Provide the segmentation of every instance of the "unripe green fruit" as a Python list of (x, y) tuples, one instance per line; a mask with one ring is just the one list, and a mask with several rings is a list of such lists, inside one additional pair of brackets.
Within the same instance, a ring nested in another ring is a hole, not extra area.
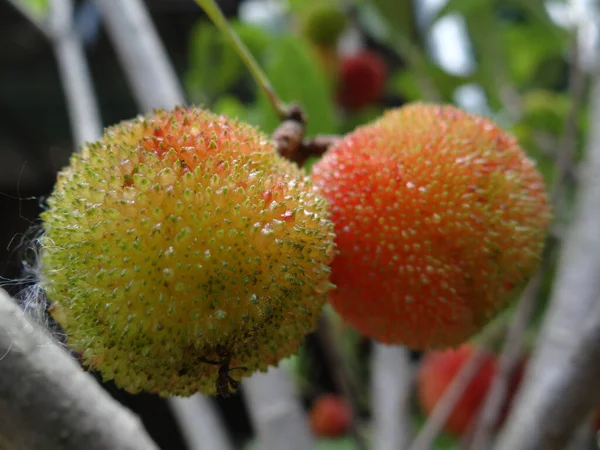
[(327, 2), (322, 2), (312, 6), (303, 14), (302, 21), (302, 32), (309, 40), (315, 44), (323, 46), (334, 46), (347, 25), (347, 19), (345, 14), (338, 5)]
[(45, 233), (41, 239), (41, 283), (54, 304), (53, 313), (68, 334), (69, 344), (83, 352), (84, 361), (129, 392), (150, 391), (163, 395), (214, 394), (229, 369), (246, 368), (232, 371), (230, 377), (242, 377), (267, 367), (296, 352), (305, 334), (313, 330), (329, 291), (329, 264), (333, 254), (333, 235), (324, 200), (316, 194), (308, 178), (291, 163), (280, 157), (266, 136), (248, 125), (198, 109), (178, 108), (171, 112), (161, 111), (107, 129), (103, 137), (72, 157), (70, 166), (60, 173), (55, 189), (48, 201), (49, 209), (43, 213)]

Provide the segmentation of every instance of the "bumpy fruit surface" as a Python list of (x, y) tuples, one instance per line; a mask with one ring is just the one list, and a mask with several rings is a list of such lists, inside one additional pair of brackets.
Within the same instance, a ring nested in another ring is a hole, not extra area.
[(329, 220), (325, 202), (298, 168), (280, 157), (265, 135), (248, 125), (199, 109), (178, 108), (170, 112), (162, 111), (108, 128), (100, 141), (86, 145), (60, 174), (47, 211), (43, 213), (45, 233), (42, 239), (41, 282), (51, 300), (56, 301), (55, 314), (68, 333), (70, 344), (83, 351), (83, 358), (106, 377), (131, 392), (149, 391), (164, 395), (190, 395), (197, 391), (215, 394), (220, 361), (228, 361), (232, 376), (238, 378), (278, 363), (280, 359), (296, 352), (304, 335), (313, 329), (329, 291), (329, 265), (333, 252), (333, 226)]
[(309, 417), (312, 431), (316, 436), (323, 437), (338, 437), (343, 436), (350, 427), (351, 419), (351, 413), (349, 405), (341, 398), (332, 394), (324, 394), (317, 398), (310, 411)]
[(461, 344), (476, 333), (513, 299), (516, 291), (537, 268), (550, 215), (543, 179), (515, 139), (489, 120), (452, 107), (417, 103), (389, 111), (379, 119), (348, 134), (313, 167), (313, 179), (330, 203), (339, 253), (332, 265), (332, 281), (338, 288), (331, 294), (331, 303), (342, 317), (365, 335), (385, 343), (406, 345), (414, 349), (444, 348)]
[[(420, 364), (417, 376), (417, 389), (421, 407), (426, 414), (431, 413), (455, 377), (476, 350), (471, 344), (465, 344), (456, 350), (435, 351), (427, 354)], [(467, 432), (480, 412), (489, 391), (498, 368), (498, 359), (495, 354), (487, 353), (483, 363), (468, 385), (464, 393), (449, 417), (445, 425), (445, 430), (459, 436)], [(507, 397), (503, 405), (497, 426), (501, 424), (507, 415), (513, 398), (523, 377), (525, 362), (521, 360), (510, 381)]]
[(356, 54), (343, 59), (339, 71), (338, 101), (342, 106), (351, 111), (357, 110), (361, 109), (378, 101), (384, 92), (387, 75), (387, 66), (384, 60), (377, 54), (368, 50), (364, 50)]

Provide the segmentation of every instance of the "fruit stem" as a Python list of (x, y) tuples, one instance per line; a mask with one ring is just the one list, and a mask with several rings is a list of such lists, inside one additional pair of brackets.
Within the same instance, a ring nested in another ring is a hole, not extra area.
[(288, 107), (278, 96), (266, 75), (256, 60), (242, 41), (230, 25), (220, 9), (214, 0), (195, 0), (198, 5), (202, 8), (213, 23), (222, 34), (228, 38), (233, 47), (247, 67), (255, 81), (263, 92), (267, 98), (278, 117), (283, 121), (288, 115)]

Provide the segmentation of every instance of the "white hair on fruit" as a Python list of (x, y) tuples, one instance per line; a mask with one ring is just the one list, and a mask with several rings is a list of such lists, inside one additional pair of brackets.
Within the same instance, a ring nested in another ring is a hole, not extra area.
[(52, 317), (49, 311), (52, 305), (51, 301), (47, 296), (40, 277), (41, 272), (40, 263), (40, 253), (42, 249), (41, 239), (44, 233), (42, 225), (38, 224), (30, 227), (21, 237), (20, 241), (15, 248), (16, 252), (21, 252), (20, 262), (22, 267), (22, 277), (11, 279), (0, 277), (0, 289), (13, 286), (20, 288), (16, 293), (11, 294), (17, 303), (26, 314), (35, 322), (50, 332), (61, 345), (65, 346), (66, 335), (60, 326)]

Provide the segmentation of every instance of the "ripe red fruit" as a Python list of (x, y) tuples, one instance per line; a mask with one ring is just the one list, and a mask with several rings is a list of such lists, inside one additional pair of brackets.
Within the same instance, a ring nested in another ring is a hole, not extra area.
[(330, 394), (326, 394), (319, 397), (313, 405), (310, 411), (310, 421), (311, 427), (315, 435), (322, 437), (338, 437), (344, 435), (347, 430), (350, 426), (351, 420), (351, 413), (350, 408), (346, 401), (336, 395)]
[(380, 98), (384, 90), (387, 76), (387, 66), (384, 60), (377, 54), (371, 51), (365, 50), (341, 60), (340, 75), (338, 90), (338, 103), (349, 110), (357, 110), (374, 103)]
[(332, 281), (337, 287), (330, 295), (331, 304), (345, 320), (366, 336), (390, 344), (401, 344), (416, 349), (445, 348), (461, 344), (479, 331), (500, 311), (508, 306), (518, 290), (537, 269), (550, 213), (542, 177), (515, 139), (489, 120), (452, 107), (417, 103), (390, 111), (373, 123), (360, 127), (333, 146), (313, 168), (313, 180), (329, 202), (336, 233), (338, 253), (332, 264)]
[[(427, 354), (420, 365), (417, 377), (417, 386), (420, 405), (426, 414), (430, 414), (454, 378), (476, 349), (471, 344), (465, 344), (456, 350), (435, 351)], [(456, 435), (461, 435), (466, 433), (480, 410), (490, 389), (495, 375), (498, 369), (498, 359), (495, 354), (487, 353), (484, 362), (469, 384), (466, 390), (445, 424), (445, 430)], [(508, 395), (499, 418), (498, 425), (502, 423), (507, 415), (513, 397), (520, 383), (524, 370), (524, 362), (521, 362), (512, 377)]]

